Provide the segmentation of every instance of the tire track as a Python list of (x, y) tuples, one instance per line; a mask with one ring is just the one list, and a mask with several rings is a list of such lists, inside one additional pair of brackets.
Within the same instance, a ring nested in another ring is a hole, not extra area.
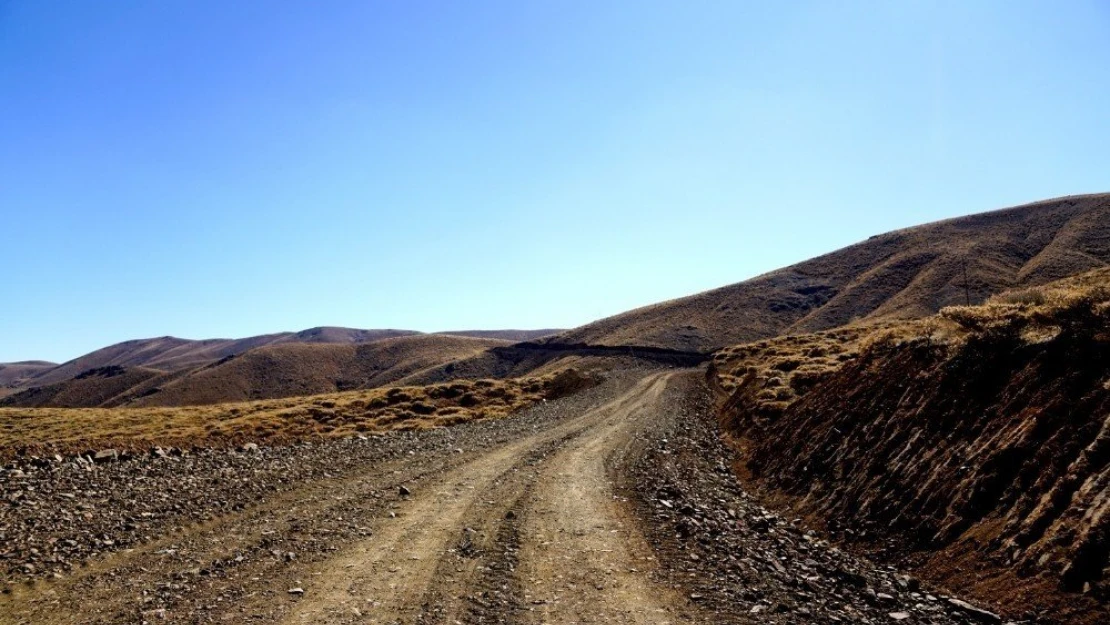
[(651, 581), (649, 571), (656, 566), (651, 548), (637, 528), (624, 504), (617, 500), (617, 493), (608, 470), (616, 456), (629, 452), (640, 430), (658, 413), (661, 394), (672, 376), (647, 377), (645, 386), (572, 445), (565, 447), (549, 462), (537, 486), (522, 547), (520, 575), (530, 594), (525, 598), (540, 606), (528, 619), (534, 623), (617, 623), (640, 624), (692, 623), (701, 620), (680, 595)]
[[(457, 579), (444, 579), (443, 557), (465, 529), (467, 513), (483, 508), (478, 519), (491, 528), (499, 521), (501, 506), (483, 503), (496, 501), (494, 492), (496, 482), (545, 447), (577, 439), (606, 420), (623, 414), (657, 379), (653, 377), (642, 380), (617, 398), (547, 430), (493, 450), (473, 461), (444, 473), (433, 487), (419, 491), (397, 508), (395, 520), (382, 525), (373, 538), (355, 544), (314, 572), (311, 587), (305, 589), (304, 599), (280, 622), (288, 624), (354, 623), (366, 616), (377, 622), (435, 621), (437, 614), (425, 614), (426, 597), (446, 594), (444, 590), (459, 586)], [(439, 616), (458, 611), (457, 607), (441, 610)]]

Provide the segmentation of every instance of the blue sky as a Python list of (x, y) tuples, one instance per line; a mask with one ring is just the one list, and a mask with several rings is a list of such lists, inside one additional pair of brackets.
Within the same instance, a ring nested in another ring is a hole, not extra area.
[(0, 0), (0, 332), (0, 361), (69, 358), (119, 340), (170, 334), (190, 338), (241, 336), (322, 325), (418, 329), (571, 327), (624, 310), (734, 282), (903, 226), (1061, 195), (1110, 190), (1110, 6), (1103, 2), (712, 2), (706, 1), (304, 2), (184, 0), (113, 2)]

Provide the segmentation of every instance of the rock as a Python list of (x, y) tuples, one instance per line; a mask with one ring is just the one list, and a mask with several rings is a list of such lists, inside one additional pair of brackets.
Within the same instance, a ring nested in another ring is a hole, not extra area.
[(92, 457), (92, 462), (100, 464), (118, 461), (119, 453), (116, 449), (106, 449), (95, 452)]
[(891, 612), (888, 616), (894, 620), (899, 621), (909, 619), (911, 615), (907, 612)]
[(239, 449), (240, 452), (248, 453), (259, 452), (259, 446), (255, 443), (249, 442), (240, 446)]
[(516, 514), (514, 511), (510, 510), (505, 513), (505, 517), (504, 518), (508, 520), (511, 520), (516, 518)]
[(299, 587), (295, 587), (288, 590), (288, 594), (296, 596), (300, 596), (305, 593), (304, 589)]
[(900, 575), (896, 578), (899, 586), (904, 590), (915, 592), (919, 591), (921, 587), (919, 580), (908, 575)]
[(403, 497), (407, 497), (411, 495), (411, 491), (405, 486), (402, 485), (398, 487), (398, 491), (399, 495)]
[(998, 615), (977, 607), (965, 601), (954, 598), (947, 598), (947, 603), (953, 607), (958, 609), (976, 621), (982, 623), (1001, 623), (1003, 619)]

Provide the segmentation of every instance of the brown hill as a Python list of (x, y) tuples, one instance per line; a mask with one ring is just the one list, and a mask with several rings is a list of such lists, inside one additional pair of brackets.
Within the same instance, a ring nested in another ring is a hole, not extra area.
[(86, 371), (71, 379), (39, 387), (33, 387), (0, 400), (0, 405), (11, 407), (105, 407), (128, 406), (183, 406), (299, 396), (375, 387), (389, 384), (451, 361), (472, 357), (492, 347), (510, 345), (509, 341), (440, 335), (411, 335), (363, 343), (309, 343), (289, 342), (267, 345), (194, 368), (168, 372), (144, 367), (106, 366)]
[(652, 346), (703, 352), (786, 333), (802, 333), (830, 329), (856, 321), (915, 318), (932, 314), (944, 306), (964, 303), (966, 266), (967, 294), (974, 304), (1004, 289), (1040, 284), (1110, 264), (1110, 194), (1067, 197), (891, 232), (841, 250), (734, 285), (630, 311), (548, 338), (547, 342)]
[(7, 386), (15, 386), (20, 384), (24, 380), (32, 377), (46, 370), (56, 367), (58, 364), (44, 361), (22, 361), (10, 363), (0, 363), (0, 387)]
[(262, 346), (285, 343), (358, 343), (416, 334), (410, 331), (396, 330), (364, 330), (329, 327), (321, 327), (297, 332), (286, 332), (235, 339), (216, 339), (192, 340), (173, 337), (163, 337), (127, 341), (100, 349), (67, 362), (39, 372), (24, 382), (24, 386), (42, 386), (71, 379), (89, 370), (112, 366), (125, 367), (143, 367), (165, 371), (176, 371), (206, 364)]
[(0, 397), (3, 397), (26, 385), (28, 380), (41, 373), (57, 366), (58, 364), (44, 361), (22, 361), (18, 362), (0, 364)]
[(503, 417), (541, 401), (556, 399), (597, 384), (601, 380), (570, 369), (542, 376), (504, 380), (471, 380), (442, 385), (382, 388), (298, 397), (197, 406), (140, 408), (0, 408), (0, 418), (7, 426), (0, 429), (0, 461), (26, 455), (81, 454), (91, 449), (114, 449), (127, 453), (147, 454), (155, 446), (189, 449), (231, 447), (248, 442), (276, 445), (325, 437), (347, 437), (364, 433), (426, 429)]
[(507, 341), (436, 335), (414, 335), (361, 344), (301, 344), (293, 343), (263, 347), (196, 370), (157, 389), (144, 390), (144, 395), (122, 403), (133, 406), (181, 406), (309, 395), (383, 386), (439, 364), (474, 355), (494, 346), (507, 345)]
[(93, 407), (114, 404), (117, 397), (129, 395), (136, 388), (149, 382), (159, 380), (171, 375), (164, 372), (143, 367), (126, 367), (111, 365), (86, 371), (69, 380), (22, 390), (0, 400), (0, 405), (26, 407)]

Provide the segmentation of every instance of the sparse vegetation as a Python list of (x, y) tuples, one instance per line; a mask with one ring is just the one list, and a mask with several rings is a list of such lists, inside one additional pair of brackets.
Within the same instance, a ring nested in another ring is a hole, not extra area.
[(908, 342), (922, 341), (935, 346), (954, 346), (970, 340), (1006, 340), (1031, 344), (1050, 340), (1064, 331), (1091, 333), (1108, 327), (1110, 320), (1110, 269), (1101, 269), (1039, 287), (1002, 292), (980, 306), (952, 306), (929, 318), (845, 327), (833, 331), (782, 337), (734, 346), (720, 350), (714, 355), (712, 374), (723, 393), (734, 395), (739, 390), (745, 391), (744, 405), (757, 417), (776, 417), (822, 380), (868, 350), (888, 348)]
[(1037, 342), (1056, 335), (1063, 330), (1077, 331), (1082, 328), (1093, 330), (1098, 324), (1093, 322), (1106, 315), (1110, 307), (1110, 270), (1099, 270), (1037, 288), (1007, 292), (994, 297), (982, 306), (944, 308), (940, 313), (940, 318), (953, 322), (970, 334), (1003, 339), (1022, 339), (1028, 342)]
[(857, 356), (861, 340), (876, 331), (873, 327), (861, 328), (850, 328), (820, 333), (781, 337), (726, 348), (714, 354), (712, 370), (721, 389), (729, 395), (742, 388), (753, 395), (754, 406), (758, 412), (767, 415), (779, 413), (826, 376)]
[(594, 380), (569, 369), (553, 375), (517, 379), (460, 381), (448, 384), (355, 391), (305, 397), (224, 404), (167, 408), (20, 408), (0, 409), (0, 455), (81, 452), (95, 448), (146, 450), (154, 446), (172, 447), (230, 446), (252, 441), (277, 444), (324, 437), (340, 437), (400, 430), (416, 430), (450, 426), (474, 420), (500, 418), (544, 400), (557, 398), (593, 384)]

